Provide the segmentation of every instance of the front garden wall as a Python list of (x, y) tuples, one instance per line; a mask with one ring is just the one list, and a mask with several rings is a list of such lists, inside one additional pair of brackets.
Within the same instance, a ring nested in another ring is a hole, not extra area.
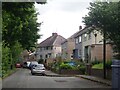
[(83, 73), (78, 70), (73, 70), (65, 69), (61, 69), (59, 72), (59, 74), (72, 75), (82, 74)]
[[(103, 78), (103, 70), (101, 69), (91, 69), (91, 75), (94, 76), (100, 77)], [(106, 77), (107, 79), (111, 79), (112, 77), (112, 70), (108, 69), (107, 71), (106, 69)]]

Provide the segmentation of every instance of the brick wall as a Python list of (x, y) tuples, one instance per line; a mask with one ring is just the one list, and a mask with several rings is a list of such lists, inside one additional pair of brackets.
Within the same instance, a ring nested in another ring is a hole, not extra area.
[[(91, 60), (95, 60), (95, 56), (97, 60), (103, 60), (103, 45), (101, 44), (99, 45), (93, 45), (91, 48)], [(112, 58), (112, 48), (110, 44), (107, 44), (106, 47), (106, 60), (111, 60)]]

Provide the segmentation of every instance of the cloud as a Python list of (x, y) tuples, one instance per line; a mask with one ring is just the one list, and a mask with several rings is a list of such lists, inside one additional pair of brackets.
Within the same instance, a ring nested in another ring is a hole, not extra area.
[(79, 30), (79, 26), (84, 24), (82, 22), (82, 17), (83, 17), (89, 12), (87, 11), (89, 10), (85, 9), (89, 7), (89, 2), (82, 2), (79, 0), (48, 0), (48, 3), (44, 5), (36, 4), (35, 5), (35, 6), (38, 10), (40, 13), (40, 15), (38, 17), (38, 21), (41, 22), (43, 21), (43, 25), (41, 27), (40, 33), (43, 34), (42, 40), (41, 38), (38, 42), (40, 42), (47, 38), (47, 37), (51, 36), (51, 33), (56, 32), (66, 38), (70, 37), (72, 35), (78, 31)]
[(85, 1), (77, 0), (48, 0), (48, 3), (44, 5), (39, 5), (41, 4), (37, 5), (39, 4), (35, 4), (36, 7), (39, 7), (39, 10), (40, 14), (46, 13), (46, 12), (51, 10), (54, 11), (58, 11), (73, 12), (77, 12), (81, 11), (81, 12), (85, 10), (87, 7), (86, 6), (90, 7), (89, 6), (89, 2), (93, 0), (83, 0)]
[(75, 12), (84, 11), (84, 8), (85, 10), (87, 5), (88, 7), (89, 3), (90, 2), (72, 2), (74, 1), (70, 2), (71, 1), (67, 2), (68, 1), (64, 2), (60, 1), (62, 2), (56, 2), (54, 7), (53, 5), (51, 9), (59, 11), (57, 10), (61, 11), (70, 12)]

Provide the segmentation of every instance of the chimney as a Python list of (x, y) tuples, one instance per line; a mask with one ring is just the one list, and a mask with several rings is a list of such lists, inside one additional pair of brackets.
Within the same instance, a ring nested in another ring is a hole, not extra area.
[(82, 30), (82, 26), (79, 26), (79, 30)]
[(52, 36), (57, 36), (59, 34), (55, 33), (52, 33)]

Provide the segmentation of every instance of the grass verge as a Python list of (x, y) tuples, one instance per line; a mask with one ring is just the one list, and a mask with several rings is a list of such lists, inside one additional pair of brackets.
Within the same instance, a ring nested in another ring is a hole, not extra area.
[(3, 79), (11, 75), (18, 70), (15, 68), (14, 69), (7, 71), (2, 78)]

